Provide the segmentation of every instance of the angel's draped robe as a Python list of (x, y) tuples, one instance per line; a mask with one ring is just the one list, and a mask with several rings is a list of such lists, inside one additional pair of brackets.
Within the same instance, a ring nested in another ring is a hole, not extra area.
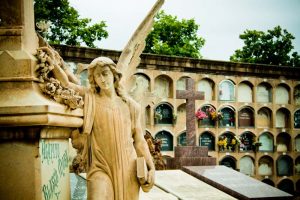
[[(89, 168), (87, 172), (88, 192), (88, 199), (106, 199), (102, 197), (96, 197), (97, 191), (92, 192), (89, 186), (95, 181), (97, 182), (98, 175), (105, 173), (109, 178), (110, 183), (107, 185), (111, 185), (114, 193), (107, 199), (124, 200), (139, 200), (139, 184), (137, 179), (136, 164), (137, 155), (133, 143), (133, 135), (136, 126), (138, 114), (137, 104), (133, 100), (129, 99), (126, 103), (119, 97), (115, 103), (102, 98), (97, 95), (89, 94), (94, 99), (94, 103), (90, 100), (85, 104), (90, 103), (94, 104), (91, 109), (95, 109), (93, 114), (89, 117), (95, 116), (93, 120), (90, 120), (92, 128), (89, 138)], [(97, 187), (93, 187), (92, 190), (97, 190)]]

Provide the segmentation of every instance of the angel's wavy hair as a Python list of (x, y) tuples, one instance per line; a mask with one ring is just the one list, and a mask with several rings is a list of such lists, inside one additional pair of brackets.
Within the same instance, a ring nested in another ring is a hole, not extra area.
[(116, 64), (109, 58), (105, 57), (99, 57), (95, 59), (94, 59), (88, 67), (88, 78), (91, 89), (93, 93), (100, 93), (101, 91), (100, 87), (99, 87), (95, 81), (94, 76), (94, 72), (97, 66), (98, 67), (102, 67), (106, 66), (109, 67), (114, 77), (114, 85), (117, 95), (121, 97), (124, 101), (127, 101), (127, 98), (124, 90), (120, 83), (120, 81), (122, 77), (122, 73), (116, 68)]

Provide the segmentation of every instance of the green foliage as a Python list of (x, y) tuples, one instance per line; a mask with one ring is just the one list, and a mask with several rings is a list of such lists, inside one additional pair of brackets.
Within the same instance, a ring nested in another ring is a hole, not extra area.
[(240, 39), (244, 40), (244, 48), (236, 50), (234, 54), (230, 58), (231, 61), (240, 62), (267, 64), (286, 66), (300, 67), (300, 57), (297, 52), (291, 52), (294, 48), (292, 44), (292, 40), (296, 38), (286, 30), (282, 30), (282, 29), (279, 25), (272, 30), (268, 30), (267, 33), (261, 31), (253, 30), (247, 30), (242, 34), (240, 35)]
[(35, 21), (38, 22), (44, 21), (47, 22), (51, 22), (49, 30), (45, 33), (41, 33), (50, 43), (59, 44), (63, 44), (79, 46), (80, 44), (84, 44), (89, 47), (95, 47), (94, 42), (98, 40), (99, 41), (103, 38), (107, 38), (109, 33), (105, 30), (106, 24), (102, 21), (96, 24), (90, 25), (91, 19), (85, 18), (79, 18), (79, 14), (74, 8), (70, 6), (68, 0), (35, 0), (34, 3)]
[(197, 31), (200, 26), (195, 23), (194, 19), (178, 21), (177, 18), (170, 15), (165, 15), (164, 11), (160, 11), (155, 18), (152, 30), (146, 39), (146, 46), (144, 52), (149, 53), (168, 55), (172, 55), (188, 57), (200, 58), (202, 57), (199, 51), (202, 46), (204, 45), (205, 41), (203, 38), (197, 36)]

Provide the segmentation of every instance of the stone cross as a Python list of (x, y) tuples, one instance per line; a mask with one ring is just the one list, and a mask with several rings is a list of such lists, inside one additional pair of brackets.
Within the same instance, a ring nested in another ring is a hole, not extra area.
[(202, 92), (195, 91), (194, 82), (192, 78), (187, 78), (186, 81), (186, 90), (177, 90), (176, 93), (176, 98), (181, 99), (186, 99), (186, 134), (187, 146), (196, 146), (196, 140), (195, 113), (195, 100), (203, 100), (204, 98), (204, 93)]

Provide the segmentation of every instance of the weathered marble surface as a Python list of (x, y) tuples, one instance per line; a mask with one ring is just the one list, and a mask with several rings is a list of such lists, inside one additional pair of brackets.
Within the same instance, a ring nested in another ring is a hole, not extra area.
[(184, 167), (183, 170), (197, 178), (231, 195), (237, 198), (242, 200), (259, 199), (265, 200), (280, 199), (292, 199), (292, 195), (289, 194), (255, 179), (241, 173), (224, 166), (191, 166), (187, 167)]

